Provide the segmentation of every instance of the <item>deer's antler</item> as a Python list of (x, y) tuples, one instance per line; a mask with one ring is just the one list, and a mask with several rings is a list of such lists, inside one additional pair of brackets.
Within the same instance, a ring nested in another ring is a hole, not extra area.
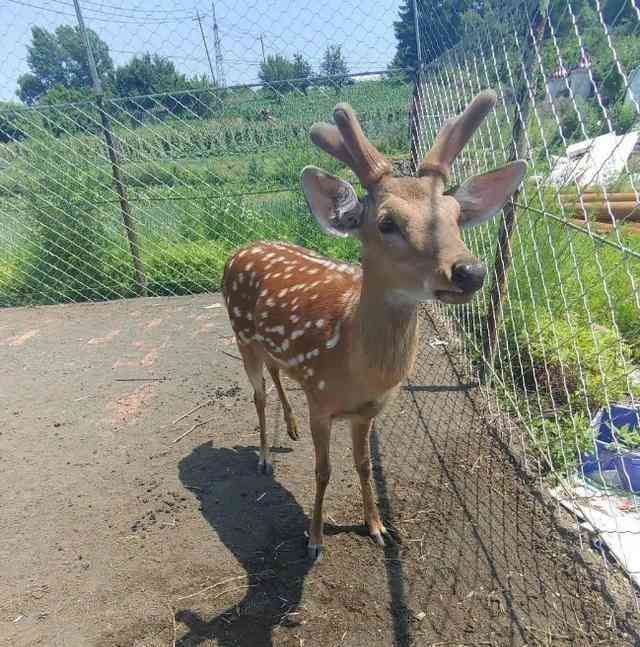
[(339, 103), (334, 110), (334, 118), (336, 126), (324, 123), (314, 124), (310, 134), (312, 141), (318, 146), (337, 159), (348, 165), (353, 170), (364, 186), (369, 186), (376, 183), (384, 176), (392, 173), (392, 165), (380, 151), (368, 141), (351, 106), (345, 103)]
[(497, 99), (495, 92), (491, 91), (485, 91), (478, 94), (458, 117), (452, 119), (445, 124), (438, 133), (430, 150), (418, 168), (418, 176), (438, 174), (446, 181), (450, 177), (452, 165), (455, 159), (496, 103)]

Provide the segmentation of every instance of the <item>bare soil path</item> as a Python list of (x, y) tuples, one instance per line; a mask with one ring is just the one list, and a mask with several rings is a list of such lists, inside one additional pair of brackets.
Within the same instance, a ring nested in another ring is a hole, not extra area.
[[(166, 647), (177, 646), (300, 647), (395, 645), (637, 645), (637, 618), (618, 574), (602, 580), (598, 565), (570, 534), (560, 530), (547, 504), (507, 455), (501, 436), (487, 425), (476, 403), (474, 386), (463, 384), (456, 371), (456, 358), (442, 346), (426, 344), (411, 383), (377, 424), (376, 476), (383, 509), (403, 540), (401, 545), (381, 551), (362, 533), (359, 486), (351, 461), (349, 435), (341, 424), (335, 430), (332, 451), (334, 469), (326, 504), (328, 553), (325, 561), (313, 568), (305, 558), (305, 530), (313, 493), (312, 451), (301, 394), (290, 382), (291, 398), (303, 424), (302, 440), (290, 442), (273, 391), (268, 413), (275, 450), (275, 477), (256, 475), (258, 437), (252, 399), (218, 295), (0, 310), (0, 644), (15, 647)], [(173, 440), (198, 422), (207, 422), (174, 444)], [(206, 402), (203, 407), (174, 424), (178, 416)], [(425, 320), (429, 340), (437, 334)]]

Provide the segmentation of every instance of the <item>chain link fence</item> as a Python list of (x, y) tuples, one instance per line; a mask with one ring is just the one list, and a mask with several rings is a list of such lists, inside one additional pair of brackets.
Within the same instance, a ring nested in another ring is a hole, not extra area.
[[(524, 185), (497, 220), (467, 234), (467, 244), (493, 268), (483, 291), (468, 307), (431, 307), (423, 314), (428, 331), (413, 382), (380, 423), (388, 433), (380, 435), (396, 516), (419, 520), (425, 498), (441, 502), (430, 518), (447, 517), (443, 504), (452, 494), (440, 480), (437, 484), (424, 473), (445, 458), (473, 467), (483, 452), (466, 440), (465, 429), (473, 419), (480, 435), (489, 428), (500, 447), (571, 513), (579, 539), (595, 538), (601, 550), (603, 574), (616, 561), (636, 582), (640, 579), (640, 12), (633, 0), (558, 0), (545, 3), (510, 2), (469, 5), (466, 12), (452, 10), (446, 3), (414, 2), (401, 5), (407, 19), (395, 31), (413, 45), (417, 67), (405, 67), (397, 55), (393, 22), (397, 19), (397, 3), (327, 3), (314, 9), (278, 3), (266, 10), (261, 3), (241, 7), (197, 3), (193, 10), (171, 1), (147, 9), (81, 1), (102, 88), (96, 97), (86, 54), (73, 58), (79, 36), (73, 2), (38, 4), (9, 0), (16, 14), (0, 29), (4, 43), (14, 43), (5, 60), (3, 102), (0, 104), (0, 306), (35, 305), (217, 291), (225, 261), (237, 245), (256, 238), (284, 238), (347, 260), (357, 260), (358, 250), (348, 241), (327, 238), (308, 214), (297, 184), (301, 167), (311, 163), (348, 178), (349, 173), (309, 144), (308, 131), (313, 122), (327, 119), (338, 101), (349, 101), (358, 112), (369, 138), (394, 161), (400, 174), (426, 152), (440, 126), (481, 90), (490, 87), (499, 94), (497, 107), (456, 162), (455, 182), (520, 157), (530, 163)], [(507, 561), (523, 538), (523, 528), (507, 525), (504, 509), (520, 499), (512, 484), (516, 476), (493, 458), (484, 473), (462, 479), (461, 502), (484, 497), (472, 517), (502, 526), (502, 544), (494, 549)], [(482, 402), (427, 387), (457, 367), (460, 389), (482, 377)], [(33, 73), (48, 42), (67, 53), (68, 64), (48, 70), (55, 83)], [(146, 74), (170, 77), (171, 90), (157, 91), (157, 79), (140, 80)], [(9, 101), (19, 73), (21, 104)], [(434, 394), (433, 400), (415, 400), (420, 388)], [(500, 472), (502, 487), (491, 487), (491, 475)], [(78, 71), (68, 61), (83, 61)]]
[(480, 89), (494, 87), (499, 95), (498, 108), (457, 160), (456, 181), (520, 157), (530, 166), (524, 184), (498, 220), (467, 235), (468, 245), (493, 266), (491, 279), (473, 305), (433, 310), (446, 337), (459, 338), (464, 358), (481, 377), (491, 418), (506, 444), (572, 514), (579, 527), (591, 531), (601, 542), (605, 562), (619, 562), (636, 583), (640, 582), (639, 542), (640, 446), (640, 159), (639, 132), (640, 16), (636, 3), (595, 2), (519, 3), (493, 8), (469, 22), (461, 42), (446, 41), (455, 30), (445, 12), (419, 14), (422, 67), (414, 96), (414, 150), (422, 156), (446, 119), (459, 112)]

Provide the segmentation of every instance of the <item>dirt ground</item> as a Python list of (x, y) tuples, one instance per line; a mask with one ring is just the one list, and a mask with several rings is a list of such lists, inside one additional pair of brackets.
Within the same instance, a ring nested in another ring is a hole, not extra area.
[[(273, 390), (268, 415), (275, 451), (275, 475), (256, 475), (258, 435), (252, 399), (218, 295), (9, 310), (0, 312), (0, 645), (94, 647), (218, 646), (267, 647), (384, 646), (639, 645), (638, 620), (625, 579), (613, 569), (605, 573), (602, 561), (570, 531), (509, 454), (506, 435), (487, 423), (474, 389), (459, 373), (454, 342), (439, 345), (443, 333), (425, 320), (425, 345), (411, 381), (378, 422), (374, 446), (376, 480), (382, 510), (403, 543), (381, 550), (362, 533), (359, 486), (351, 462), (349, 435), (341, 424), (334, 429), (332, 481), (327, 496), (327, 556), (314, 567), (305, 558), (305, 530), (313, 493), (312, 449), (301, 394), (290, 382), (291, 398), (304, 425), (300, 442), (289, 441)], [(173, 441), (199, 421), (205, 423), (177, 442)], [(201, 404), (206, 405), (175, 423), (176, 418)]]

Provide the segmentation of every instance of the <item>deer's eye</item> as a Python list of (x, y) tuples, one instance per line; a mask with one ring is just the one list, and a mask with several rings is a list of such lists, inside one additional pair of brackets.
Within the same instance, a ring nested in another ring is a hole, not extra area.
[(379, 221), (378, 226), (379, 231), (383, 234), (395, 233), (399, 232), (399, 228), (391, 217), (385, 216)]

